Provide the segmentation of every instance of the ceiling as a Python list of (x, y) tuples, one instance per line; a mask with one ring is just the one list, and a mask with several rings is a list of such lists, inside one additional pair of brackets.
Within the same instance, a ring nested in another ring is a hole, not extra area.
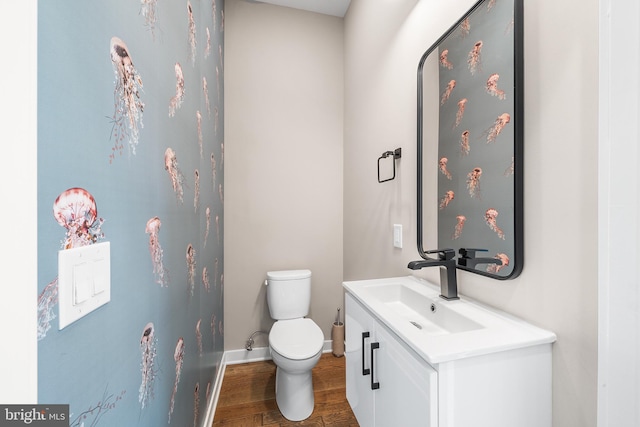
[(305, 10), (313, 12), (341, 17), (343, 18), (349, 6), (351, 0), (254, 0), (258, 2), (268, 3), (276, 5)]

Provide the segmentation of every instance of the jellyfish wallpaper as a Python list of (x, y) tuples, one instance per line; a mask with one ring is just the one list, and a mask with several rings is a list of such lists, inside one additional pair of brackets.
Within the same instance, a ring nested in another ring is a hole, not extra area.
[[(188, 426), (204, 423), (209, 400), (206, 385), (215, 383), (222, 360), (224, 340), (220, 321), (210, 325), (209, 319), (223, 319), (224, 291), (219, 283), (224, 272), (223, 235), (215, 236), (214, 226), (224, 227), (223, 193), (224, 85), (210, 84), (205, 94), (201, 82), (223, 80), (222, 54), (203, 55), (204, 46), (224, 47), (224, 0), (195, 0), (172, 2), (114, 0), (107, 2), (61, 0), (38, 3), (38, 167), (37, 282), (38, 372), (37, 401), (69, 404), (70, 425), (79, 427), (142, 426)], [(60, 330), (58, 292), (58, 253), (75, 250), (106, 241), (110, 243), (111, 301)], [(219, 122), (206, 111), (207, 103), (221, 116)]]
[[(506, 259), (514, 259), (513, 187), (515, 178), (513, 172), (513, 151), (504, 148), (514, 140), (514, 115), (515, 109), (513, 35), (503, 31), (513, 20), (513, 8), (510, 2), (488, 1), (465, 18), (439, 45), (437, 52), (438, 98), (431, 101), (438, 104), (438, 198), (432, 202), (438, 204), (438, 247), (477, 247), (479, 241), (484, 243), (489, 253), (499, 254)], [(513, 263), (507, 262), (486, 272), (507, 277), (514, 269)]]

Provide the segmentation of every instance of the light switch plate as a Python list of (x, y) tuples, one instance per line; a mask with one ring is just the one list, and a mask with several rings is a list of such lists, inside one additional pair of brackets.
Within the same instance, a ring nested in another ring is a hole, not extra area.
[(60, 330), (110, 301), (110, 242), (105, 242), (86, 246), (58, 251), (58, 290), (59, 326)]
[(394, 247), (398, 248), (402, 248), (402, 225), (400, 224), (394, 224), (393, 227), (393, 241)]

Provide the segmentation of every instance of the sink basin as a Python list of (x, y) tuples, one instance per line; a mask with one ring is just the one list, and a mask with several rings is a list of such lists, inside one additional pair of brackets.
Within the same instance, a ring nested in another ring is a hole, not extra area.
[[(439, 297), (440, 287), (425, 280), (412, 276), (343, 282), (344, 289), (357, 300), (381, 322), (428, 362), (433, 364), (547, 343), (552, 343), (557, 339), (554, 333), (537, 327), (504, 312), (487, 306), (461, 295), (459, 300), (448, 301)], [(349, 328), (349, 313), (346, 313), (347, 322), (345, 327)]]
[(373, 285), (368, 288), (369, 293), (372, 297), (388, 307), (424, 333), (431, 334), (446, 334), (463, 332), (482, 328), (482, 325), (452, 310), (438, 297), (428, 296), (413, 289), (402, 283), (390, 283), (388, 284)]

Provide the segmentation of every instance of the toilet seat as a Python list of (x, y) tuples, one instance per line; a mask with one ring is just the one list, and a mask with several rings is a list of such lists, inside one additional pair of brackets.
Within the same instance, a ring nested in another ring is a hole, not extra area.
[(294, 360), (301, 360), (311, 358), (320, 352), (323, 346), (324, 340), (324, 336), (322, 331), (318, 325), (310, 319), (304, 318), (299, 319), (281, 320), (274, 323), (269, 334), (269, 344), (272, 349), (284, 357)]

